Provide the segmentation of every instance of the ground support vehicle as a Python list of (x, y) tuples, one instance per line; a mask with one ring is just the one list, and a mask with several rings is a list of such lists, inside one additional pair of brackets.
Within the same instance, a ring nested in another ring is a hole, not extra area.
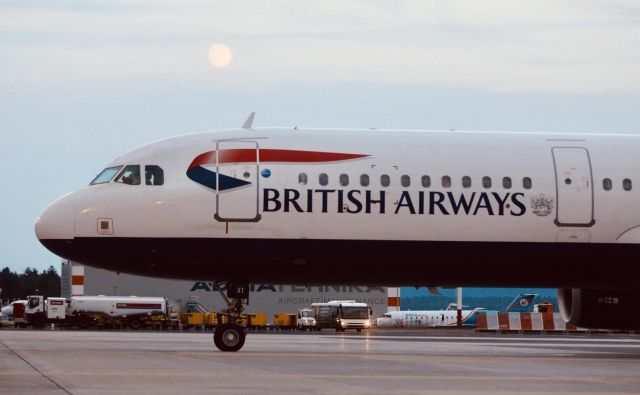
[(316, 319), (313, 310), (309, 308), (303, 308), (298, 310), (296, 322), (296, 326), (298, 330), (306, 330), (315, 331), (320, 329), (317, 326)]
[(267, 314), (265, 313), (250, 313), (252, 314), (248, 314), (248, 328), (254, 329), (257, 330), (266, 330), (267, 326)]
[(281, 313), (277, 313), (273, 315), (274, 319), (274, 329), (285, 330), (293, 330), (296, 326), (296, 314)]
[(183, 329), (191, 329), (200, 330), (204, 329), (207, 323), (208, 319), (208, 313), (193, 312), (191, 313), (185, 313), (181, 314), (181, 321)]
[(40, 295), (28, 296), (25, 314), (26, 324), (35, 327), (43, 327), (47, 324), (62, 324), (81, 328), (98, 327), (110, 327), (121, 328), (128, 327), (135, 329), (146, 327), (167, 328), (169, 324), (168, 304), (166, 299), (161, 297), (109, 296), (75, 296), (69, 299), (54, 297), (45, 298)]
[(313, 303), (312, 307), (318, 328), (334, 328), (338, 333), (347, 329), (355, 329), (359, 332), (363, 329), (367, 329), (371, 327), (371, 318), (372, 310), (370, 306), (365, 303), (360, 303), (353, 300), (338, 301), (340, 300), (323, 303)]
[[(228, 313), (220, 312), (208, 312), (206, 318), (206, 322), (205, 329), (212, 329), (218, 327), (216, 326), (231, 323), (232, 319)], [(236, 320), (239, 325), (246, 328), (248, 326), (249, 316), (242, 314)]]
[(318, 329), (324, 329), (328, 328), (335, 329), (337, 328), (337, 323), (339, 320), (338, 306), (334, 304), (324, 303), (313, 303), (312, 308), (316, 321), (316, 325)]
[(2, 316), (0, 319), (2, 325), (21, 327), (25, 324), (24, 315), (25, 310), (26, 300), (16, 300), (5, 306), (1, 308)]

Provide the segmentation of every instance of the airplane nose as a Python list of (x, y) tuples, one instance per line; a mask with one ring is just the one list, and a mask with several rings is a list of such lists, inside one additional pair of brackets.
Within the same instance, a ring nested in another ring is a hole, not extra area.
[(55, 201), (44, 210), (36, 220), (35, 228), (36, 236), (40, 241), (47, 240), (58, 240), (62, 239), (69, 240), (74, 238), (74, 211), (72, 199), (70, 195), (66, 195)]

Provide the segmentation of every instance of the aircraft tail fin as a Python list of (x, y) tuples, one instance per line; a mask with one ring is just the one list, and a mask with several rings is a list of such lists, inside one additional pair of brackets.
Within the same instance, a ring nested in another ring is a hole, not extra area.
[(505, 312), (526, 312), (531, 310), (533, 306), (532, 302), (537, 295), (538, 294), (520, 294), (506, 307)]

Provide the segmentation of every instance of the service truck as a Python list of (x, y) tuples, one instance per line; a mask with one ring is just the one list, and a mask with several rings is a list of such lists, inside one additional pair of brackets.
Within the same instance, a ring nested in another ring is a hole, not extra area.
[(4, 324), (11, 325), (20, 326), (24, 321), (24, 307), (28, 301), (25, 300), (16, 300), (5, 306), (1, 308), (0, 322)]
[(302, 308), (298, 310), (296, 322), (297, 328), (299, 330), (319, 330), (316, 324), (315, 316), (313, 310), (309, 308)]
[(69, 299), (58, 297), (50, 297), (46, 299), (41, 295), (28, 296), (25, 313), (26, 323), (37, 328), (49, 323), (57, 323), (85, 328), (98, 326), (127, 327), (135, 329), (146, 326), (157, 326), (167, 328), (169, 321), (168, 301), (162, 297), (110, 296), (74, 296)]
[(347, 329), (355, 329), (359, 332), (363, 329), (367, 329), (371, 327), (371, 319), (372, 309), (368, 304), (357, 302), (353, 300), (337, 300), (324, 303), (313, 303), (312, 307), (316, 321), (316, 325), (320, 328), (334, 328), (338, 333)]

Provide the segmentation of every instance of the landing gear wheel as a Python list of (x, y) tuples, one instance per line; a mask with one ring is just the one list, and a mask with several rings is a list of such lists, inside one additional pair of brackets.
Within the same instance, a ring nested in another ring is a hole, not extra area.
[(223, 324), (217, 327), (214, 333), (214, 343), (219, 350), (225, 352), (234, 352), (240, 350), (243, 346), (245, 342), (245, 332), (243, 327), (235, 324), (227, 323), (229, 324)]

